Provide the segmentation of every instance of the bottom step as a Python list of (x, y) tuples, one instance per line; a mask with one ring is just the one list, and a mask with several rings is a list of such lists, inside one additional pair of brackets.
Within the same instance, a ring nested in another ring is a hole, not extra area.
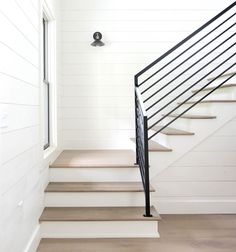
[(158, 221), (160, 218), (153, 206), (151, 210), (153, 217), (143, 217), (144, 207), (72, 207), (46, 207), (40, 218), (41, 226), (41, 238), (103, 238), (140, 237), (159, 237), (158, 228)]

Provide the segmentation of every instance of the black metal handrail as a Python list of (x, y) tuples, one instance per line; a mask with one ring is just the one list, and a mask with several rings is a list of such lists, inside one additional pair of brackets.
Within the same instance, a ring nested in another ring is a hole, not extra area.
[(150, 204), (150, 193), (149, 172), (149, 163), (148, 142), (148, 127), (146, 109), (145, 111), (144, 105), (142, 101), (140, 92), (138, 88), (139, 87), (135, 87), (135, 111), (136, 117), (135, 115), (136, 123), (136, 154), (137, 152), (136, 158), (136, 162), (139, 166), (145, 194), (145, 212), (144, 216), (147, 217), (151, 217)]
[[(223, 75), (236, 67), (236, 43), (229, 44), (230, 40), (236, 36), (236, 33), (232, 31), (236, 24), (235, 20), (236, 14), (235, 10), (227, 17), (223, 16), (236, 6), (236, 1), (229, 6), (198, 29), (192, 33), (168, 51), (135, 75), (135, 111), (136, 133), (136, 161), (139, 166), (145, 194), (145, 216), (151, 217), (150, 206), (150, 190), (149, 167), (148, 142), (151, 139), (187, 112), (236, 75), (236, 72), (228, 76), (202, 96), (193, 101), (193, 98)], [(198, 34), (200, 34), (199, 38), (176, 56), (159, 67), (158, 64), (165, 58), (181, 48), (187, 42), (191, 43), (191, 39)], [(188, 52), (190, 54), (178, 64), (174, 62)], [(193, 88), (200, 84), (204, 79), (208, 82), (193, 92)], [(221, 17), (225, 19), (212, 28), (211, 24), (212, 24)], [(157, 76), (165, 69), (173, 64), (173, 67), (161, 76)], [(151, 132), (152, 128), (164, 122), (155, 133)], [(170, 106), (172, 105), (170, 110), (162, 115), (159, 114)], [(207, 28), (211, 28), (202, 37), (200, 33)], [(168, 122), (163, 121), (170, 116), (175, 117)], [(194, 57), (198, 58), (191, 64), (187, 63)], [(199, 43), (201, 47), (195, 51), (191, 52)], [(214, 36), (210, 41), (205, 41), (209, 35)], [(149, 69), (154, 69), (154, 72), (146, 76)], [(139, 79), (145, 72), (145, 79), (140, 81)], [(185, 109), (174, 115), (173, 113), (182, 108)], [(200, 54), (203, 50), (207, 50), (209, 46), (210, 49), (202, 55)], [(215, 74), (216, 77), (209, 79), (211, 74)], [(221, 36), (228, 36), (221, 41)], [(162, 94), (168, 86), (167, 93)], [(192, 72), (189, 71), (193, 68), (198, 68)], [(208, 58), (210, 58), (207, 62), (201, 63)], [(210, 48), (213, 43), (215, 44), (214, 48)], [(226, 44), (227, 48), (220, 49)], [(160, 102), (164, 103), (158, 108)], [(233, 22), (224, 28), (229, 22)], [(217, 52), (218, 48), (223, 51)], [(166, 77), (171, 77), (170, 81)], [(175, 98), (171, 97), (172, 93)], [(189, 103), (190, 107), (186, 107)], [(213, 53), (217, 55), (212, 56)]]

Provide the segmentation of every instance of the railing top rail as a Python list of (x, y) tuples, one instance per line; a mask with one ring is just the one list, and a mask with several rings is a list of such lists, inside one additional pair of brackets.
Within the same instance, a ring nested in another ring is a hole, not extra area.
[(147, 116), (147, 112), (144, 105), (141, 95), (140, 91), (138, 87), (135, 87), (135, 92), (139, 102), (140, 106), (142, 110), (143, 116)]
[(233, 3), (226, 8), (211, 19), (203, 25), (188, 36), (173, 47), (150, 64), (135, 75), (136, 79), (144, 73), (151, 68), (160, 61), (166, 57), (178, 48), (189, 40), (197, 34), (202, 30), (208, 26), (223, 15), (231, 9), (236, 5), (236, 1), (233, 2)]

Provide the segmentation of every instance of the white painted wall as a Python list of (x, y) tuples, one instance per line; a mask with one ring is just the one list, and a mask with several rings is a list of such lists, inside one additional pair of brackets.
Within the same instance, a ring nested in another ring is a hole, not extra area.
[(153, 203), (157, 205), (158, 209), (161, 213), (236, 213), (236, 136), (235, 132), (236, 122), (236, 117), (227, 123), (213, 134), (199, 144), (186, 154), (163, 171), (152, 180), (152, 184), (157, 190), (153, 198)]
[[(62, 18), (61, 30), (62, 38), (62, 77), (60, 82), (61, 92), (60, 113), (61, 129), (60, 134), (64, 149), (83, 148), (130, 148), (129, 137), (134, 135), (133, 77), (136, 73), (209, 19), (233, 1), (206, 1), (188, 1), (184, 0), (176, 1), (172, 0), (162, 1), (150, 0), (146, 1), (138, 0), (123, 0), (119, 1), (113, 0), (62, 0), (61, 10)], [(98, 48), (91, 47), (92, 36), (95, 31), (101, 31), (106, 46)]]
[(41, 5), (39, 0), (9, 0), (0, 2), (0, 20), (1, 24), (0, 41), (0, 103), (1, 115), (5, 114), (7, 116), (0, 130), (0, 228), (0, 251), (17, 252), (28, 251), (30, 248), (30, 240), (37, 236), (38, 219), (43, 207), (43, 196), (44, 187), (48, 180), (47, 173), (48, 163), (52, 160), (52, 155), (56, 153), (56, 148), (46, 160), (43, 156), (42, 129), (41, 111), (42, 109), (41, 92), (40, 61), (40, 29)]

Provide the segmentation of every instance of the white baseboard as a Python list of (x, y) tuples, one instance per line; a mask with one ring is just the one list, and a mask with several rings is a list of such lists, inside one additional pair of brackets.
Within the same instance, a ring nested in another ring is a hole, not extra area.
[(40, 225), (38, 225), (35, 229), (25, 249), (24, 248), (24, 252), (36, 252), (37, 249), (40, 242), (41, 237), (40, 236)]
[(157, 208), (159, 213), (162, 214), (236, 214), (236, 199), (234, 198), (221, 199), (217, 198), (208, 198), (204, 199), (204, 198), (200, 199), (188, 198), (187, 199), (183, 198), (179, 198), (175, 197), (177, 198), (155, 198), (152, 203)]

